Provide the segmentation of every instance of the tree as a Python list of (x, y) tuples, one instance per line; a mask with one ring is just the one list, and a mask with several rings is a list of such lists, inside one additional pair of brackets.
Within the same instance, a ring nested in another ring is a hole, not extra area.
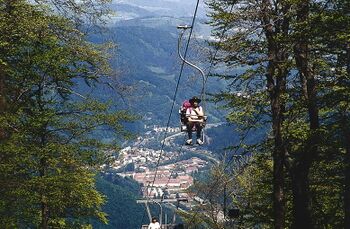
[[(346, 68), (347, 64), (347, 49), (349, 29), (347, 11), (349, 7), (346, 1), (222, 1), (210, 1), (212, 24), (216, 29), (214, 35), (220, 37), (224, 34), (223, 38), (213, 44), (219, 50), (217, 62), (226, 64), (228, 74), (220, 76), (230, 81), (228, 90), (216, 96), (217, 101), (225, 101), (230, 113), (227, 118), (231, 122), (239, 126), (243, 131), (264, 130), (269, 123), (272, 130), (271, 136), (275, 142), (268, 151), (273, 152), (274, 174), (273, 184), (274, 194), (274, 224), (276, 228), (284, 228), (286, 211), (284, 198), (288, 199), (289, 187), (292, 191), (293, 209), (292, 228), (327, 226), (327, 219), (339, 225), (341, 218), (338, 211), (330, 212), (330, 201), (340, 200), (339, 195), (341, 188), (338, 183), (331, 182), (339, 179), (333, 173), (340, 170), (339, 163), (345, 166), (347, 172), (347, 157), (343, 158), (343, 154), (346, 150), (348, 101), (346, 92), (348, 88)], [(314, 201), (316, 196), (323, 199), (324, 203)], [(238, 72), (232, 71), (235, 67), (240, 68)], [(269, 140), (261, 138), (260, 143)], [(317, 176), (324, 176), (321, 182)], [(348, 176), (345, 171), (344, 180)], [(345, 200), (350, 196), (345, 194)], [(338, 161), (341, 157), (345, 161)]]
[(226, 192), (225, 187), (231, 187), (232, 181), (228, 175), (230, 169), (225, 167), (224, 163), (213, 166), (210, 171), (202, 181), (200, 180), (196, 182), (189, 190), (195, 197), (196, 202), (190, 211), (186, 212), (179, 212), (186, 225), (190, 228), (198, 228), (199, 225), (205, 228), (211, 228), (220, 229), (225, 228), (225, 216), (223, 215), (225, 211), (223, 208), (222, 202), (226, 196), (224, 192)]
[[(349, 141), (349, 96), (348, 92), (350, 86), (348, 81), (350, 73), (349, 35), (350, 23), (350, 18), (348, 13), (350, 6), (348, 1), (332, 1), (332, 3), (326, 2), (316, 8), (317, 13), (312, 19), (311, 23), (313, 35), (317, 34), (316, 39), (318, 45), (317, 54), (319, 58), (317, 64), (323, 66), (319, 72), (319, 82), (321, 94), (321, 106), (325, 108), (323, 117), (326, 127), (329, 131), (329, 138), (334, 141), (328, 145), (333, 146), (333, 150), (338, 152), (342, 161), (337, 163), (344, 166), (343, 173), (343, 186), (339, 189), (343, 191), (344, 205), (344, 228), (350, 227), (350, 188), (349, 184), (350, 180), (350, 168), (349, 164), (350, 160)], [(321, 21), (322, 27), (320, 25)]]
[(309, 170), (318, 150), (317, 145), (318, 138), (316, 132), (319, 127), (319, 123), (315, 77), (310, 68), (310, 55), (309, 51), (310, 43), (310, 37), (308, 31), (309, 25), (308, 25), (310, 1), (296, 1), (296, 22), (294, 25), (295, 31), (293, 35), (295, 36), (294, 49), (294, 55), (297, 69), (298, 69), (300, 80), (302, 87), (302, 98), (305, 102), (307, 107), (310, 125), (310, 130), (311, 134), (309, 139), (309, 143), (305, 145), (305, 149), (295, 155), (295, 163), (293, 163), (291, 173), (293, 186), (294, 214), (293, 228), (299, 228), (302, 226), (309, 228), (313, 228), (311, 219), (309, 199)]
[(2, 0), (0, 4), (0, 49), (1, 77), (3, 84), (1, 95), (6, 109), (2, 109), (0, 121), (1, 132), (7, 134), (1, 139), (0, 150), (1, 154), (0, 177), (0, 207), (1, 227), (8, 228), (26, 227), (45, 228), (53, 227), (68, 228), (77, 228), (87, 226), (89, 218), (96, 218), (106, 223), (106, 215), (100, 210), (105, 198), (96, 191), (94, 176), (104, 163), (108, 163), (108, 153), (115, 148), (115, 143), (101, 143), (98, 138), (98, 132), (107, 131), (116, 137), (128, 137), (129, 133), (123, 130), (123, 123), (134, 120), (133, 116), (124, 111), (113, 111), (110, 104), (103, 104), (82, 93), (75, 92), (77, 82), (87, 82), (90, 86), (109, 71), (105, 49), (86, 42), (82, 33), (68, 20), (59, 16), (45, 13), (45, 7), (30, 4), (20, 0), (16, 1)]
[[(282, 132), (286, 102), (285, 98), (287, 77), (289, 72), (290, 66), (288, 58), (290, 49), (288, 42), (290, 18), (288, 13), (291, 6), (288, 1), (283, 1), (273, 4), (269, 1), (236, 1), (232, 2), (224, 1), (212, 1), (210, 7), (214, 10), (211, 16), (213, 20), (212, 24), (220, 31), (215, 34), (220, 34), (223, 29), (226, 30), (225, 38), (220, 42), (216, 44), (224, 54), (219, 60), (224, 62), (231, 68), (234, 66), (245, 66), (243, 73), (235, 75), (232, 79), (233, 83), (231, 85), (233, 93), (229, 92), (219, 96), (235, 106), (231, 116), (238, 118), (233, 121), (250, 119), (256, 121), (262, 119), (266, 119), (268, 115), (272, 124), (272, 134), (274, 139), (273, 156), (273, 191), (273, 195), (275, 228), (284, 228), (285, 214), (284, 186), (286, 150), (284, 146), (284, 139)], [(251, 125), (251, 123), (243, 122), (243, 125)], [(268, 97), (262, 93), (268, 92)], [(228, 11), (229, 6), (234, 10)]]
[(271, 220), (273, 216), (272, 196), (270, 195), (272, 187), (272, 171), (273, 163), (270, 156), (268, 154), (254, 155), (245, 167), (241, 168), (241, 170), (233, 175), (237, 177), (233, 181), (235, 184), (233, 199), (236, 206), (240, 211), (240, 218), (245, 220), (238, 220), (238, 225), (243, 228), (252, 228), (260, 224), (262, 228), (267, 228), (271, 227)]

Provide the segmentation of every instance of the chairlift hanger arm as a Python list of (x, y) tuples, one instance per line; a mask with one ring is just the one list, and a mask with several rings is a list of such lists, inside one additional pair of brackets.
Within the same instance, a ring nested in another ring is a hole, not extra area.
[(182, 30), (178, 39), (178, 54), (181, 60), (183, 61), (190, 66), (196, 69), (200, 72), (203, 79), (203, 84), (204, 86), (205, 78), (205, 74), (202, 69), (199, 68), (199, 67), (192, 63), (184, 59), (184, 58), (181, 53), (180, 48), (181, 50), (181, 41), (183, 36), (186, 29), (179, 26), (177, 27), (181, 29), (182, 29)]
[(183, 25), (179, 26), (177, 28), (182, 30), (179, 36), (178, 41), (178, 54), (181, 60), (188, 65), (194, 68), (200, 72), (202, 77), (202, 84), (201, 97), (203, 101), (203, 106), (205, 109), (205, 89), (206, 79), (204, 71), (200, 68), (194, 64), (186, 60), (182, 54), (181, 53), (181, 41), (185, 31), (190, 28), (192, 28), (191, 26)]

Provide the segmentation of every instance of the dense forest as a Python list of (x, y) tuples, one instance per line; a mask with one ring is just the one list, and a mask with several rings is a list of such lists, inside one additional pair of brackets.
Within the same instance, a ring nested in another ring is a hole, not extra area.
[(117, 111), (108, 103), (102, 103), (91, 97), (76, 90), (76, 82), (82, 82), (91, 87), (99, 83), (100, 78), (112, 75), (108, 62), (108, 55), (109, 44), (94, 45), (85, 40), (89, 24), (103, 23), (101, 17), (110, 11), (105, 7), (106, 1), (72, 1), (58, 0), (46, 1), (0, 0), (0, 153), (0, 183), (0, 228), (89, 228), (89, 219), (97, 219), (105, 223), (107, 222), (106, 214), (100, 209), (106, 198), (95, 188), (95, 174), (100, 170), (101, 165), (109, 161), (109, 151), (116, 148), (116, 142), (102, 142), (96, 138), (96, 132), (102, 128), (114, 135), (116, 140), (131, 135), (123, 129), (123, 123), (134, 120), (134, 116), (125, 111)]
[[(293, 0), (272, 1), (268, 0), (254, 1), (229, 1), (212, 0), (208, 2), (213, 33), (218, 39), (211, 44), (217, 51), (214, 61), (220, 66), (225, 64), (228, 74), (214, 74), (229, 81), (231, 85), (224, 92), (215, 95), (215, 101), (226, 102), (224, 108), (230, 111), (227, 120), (237, 125), (242, 137), (242, 143), (233, 147), (249, 158), (228, 157), (219, 165), (212, 169), (210, 182), (197, 184), (197, 191), (210, 203), (206, 210), (196, 210), (187, 214), (188, 222), (199, 222), (203, 219), (210, 228), (222, 228), (226, 225), (220, 221), (215, 213), (224, 206), (239, 208), (241, 215), (233, 222), (237, 228), (350, 228), (350, 150), (349, 146), (350, 140), (349, 130), (350, 120), (349, 92), (350, 62), (350, 2), (342, 0), (327, 1)], [(266, 137), (255, 142), (246, 143), (244, 139), (247, 133), (257, 133), (267, 126), (270, 130)], [(244, 66), (246, 70), (240, 74), (230, 74), (229, 70)]]
[[(227, 82), (225, 90), (208, 95), (212, 102), (219, 103), (229, 125), (208, 133), (226, 136), (217, 142), (228, 149), (220, 156), (220, 163), (216, 164), (196, 181), (190, 190), (203, 199), (203, 204), (180, 214), (187, 228), (309, 228), (350, 228), (350, 0), (206, 0), (209, 22), (212, 27), (212, 39), (207, 43), (213, 52), (207, 59), (212, 69), (210, 76)], [(112, 83), (116, 75), (109, 63), (116, 44), (105, 42), (89, 42), (89, 38), (99, 36), (111, 12), (108, 6), (111, 0), (87, 0), (83, 1), (61, 0), (0, 0), (0, 228), (100, 228), (137, 227), (143, 221), (144, 211), (134, 202), (138, 195), (139, 186), (130, 180), (101, 173), (120, 147), (120, 142), (133, 136), (125, 127), (139, 118), (119, 104), (105, 100), (101, 101), (82, 88), (93, 90), (110, 78)], [(112, 85), (117, 97), (122, 87)], [(109, 141), (101, 141), (101, 131), (108, 136)], [(234, 218), (230, 218), (230, 210), (240, 211)], [(135, 53), (131, 47), (127, 52), (131, 57)], [(232, 135), (233, 141), (227, 141), (227, 135)], [(228, 146), (228, 142), (237, 144)], [(166, 90), (171, 90), (169, 83)]]

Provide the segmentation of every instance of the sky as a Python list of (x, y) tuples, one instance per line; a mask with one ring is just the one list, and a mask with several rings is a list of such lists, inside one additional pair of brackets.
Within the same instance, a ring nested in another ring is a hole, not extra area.
[[(193, 15), (194, 11), (197, 1), (195, 0), (114, 0), (113, 3), (118, 4), (128, 5), (136, 8), (148, 11), (155, 14), (164, 16), (181, 17), (189, 17)], [(137, 17), (137, 11), (130, 9), (129, 13), (125, 8), (122, 11), (120, 7), (116, 6), (115, 9), (117, 13), (122, 16), (124, 15), (126, 19), (130, 19), (134, 16)], [(204, 17), (205, 13), (205, 6), (202, 0), (200, 2), (200, 6), (198, 14), (199, 17)]]

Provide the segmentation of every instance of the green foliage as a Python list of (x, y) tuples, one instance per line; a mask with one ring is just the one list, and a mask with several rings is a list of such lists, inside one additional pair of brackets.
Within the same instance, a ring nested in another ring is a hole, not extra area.
[[(252, 161), (236, 176), (238, 197), (234, 201), (235, 205), (239, 206), (243, 215), (239, 222), (243, 228), (260, 227), (271, 228), (273, 224), (272, 193), (275, 182), (272, 178), (274, 163), (278, 162), (275, 158), (266, 156), (267, 152), (276, 157), (276, 150), (280, 149), (270, 139), (276, 140), (275, 115), (273, 111), (274, 105), (280, 106), (281, 127), (280, 134), (283, 149), (287, 152), (283, 160), (281, 172), (287, 172), (283, 180), (286, 215), (286, 227), (290, 227), (295, 219), (295, 206), (296, 190), (292, 185), (302, 180), (295, 180), (296, 168), (308, 167), (305, 178), (297, 177), (309, 183), (310, 190), (306, 194), (310, 196), (310, 210), (315, 228), (342, 228), (344, 224), (346, 197), (349, 193), (349, 187), (345, 182), (348, 175), (349, 162), (346, 158), (349, 152), (349, 93), (350, 53), (349, 44), (350, 18), (348, 13), (350, 5), (348, 1), (279, 1), (269, 5), (270, 1), (231, 1), (212, 0), (207, 3), (211, 9), (211, 24), (214, 28), (213, 35), (221, 37), (220, 41), (212, 42), (212, 46), (219, 49), (218, 62), (227, 66), (226, 74), (218, 76), (230, 82), (227, 90), (215, 96), (216, 101), (225, 103), (224, 108), (230, 112), (226, 119), (236, 125), (242, 132), (242, 142), (247, 132), (272, 127), (268, 136), (264, 136), (252, 147), (242, 144), (240, 148), (251, 153)], [(315, 128), (310, 127), (310, 108), (312, 107), (318, 110), (319, 127)], [(306, 58), (306, 69), (311, 76), (307, 80), (297, 58)], [(238, 74), (233, 74), (232, 68), (240, 67), (242, 71)], [(316, 103), (312, 105), (311, 93), (315, 93)], [(305, 20), (300, 20), (300, 15), (307, 12)], [(316, 88), (311, 90), (313, 78), (316, 82)], [(303, 50), (304, 44), (308, 52), (298, 56)], [(307, 160), (312, 162), (309, 167)], [(276, 99), (276, 104), (272, 99)]]
[(233, 174), (233, 176), (237, 176), (236, 183), (237, 181), (237, 190), (234, 194), (233, 201), (238, 208), (241, 209), (242, 219), (241, 223), (243, 228), (251, 228), (259, 224), (263, 228), (267, 228), (272, 227), (272, 197), (271, 193), (272, 187), (272, 160), (268, 157), (259, 155), (255, 157), (244, 169), (237, 174)]
[(116, 149), (115, 142), (101, 143), (94, 134), (102, 128), (110, 132), (117, 139), (132, 137), (123, 127), (123, 123), (135, 120), (134, 116), (125, 111), (113, 111), (111, 104), (104, 104), (74, 91), (77, 80), (82, 80), (91, 85), (98, 82), (98, 78), (109, 73), (108, 58), (105, 54), (105, 47), (93, 45), (86, 41), (83, 33), (76, 29), (74, 23), (66, 18), (46, 13), (47, 6), (39, 5), (32, 5), (23, 0), (15, 1), (0, 0), (0, 77), (3, 86), (0, 91), (3, 101), (0, 114), (0, 133), (5, 133), (0, 140), (1, 163), (0, 168), (0, 227), (5, 228), (90, 228), (89, 219), (94, 218), (107, 224), (106, 214), (100, 209), (106, 198), (95, 187), (95, 175), (104, 163), (108, 163), (109, 153)]
[(147, 224), (148, 220), (148, 216), (143, 216), (145, 210), (143, 206), (136, 203), (136, 200), (139, 196), (130, 192), (131, 191), (129, 187), (134, 186), (133, 181), (126, 181), (128, 180), (121, 181), (107, 182), (104, 178), (97, 176), (97, 187), (99, 191), (105, 195), (107, 199), (107, 203), (103, 207), (103, 211), (107, 213), (107, 217), (109, 221), (108, 225), (101, 224), (103, 223), (93, 222), (94, 228), (139, 228), (142, 223)]
[(312, 195), (311, 197), (313, 205), (313, 215), (316, 227), (342, 228), (344, 216), (344, 205), (343, 196), (344, 190), (343, 179), (343, 162), (340, 158), (344, 157), (344, 152), (337, 152), (329, 148), (324, 151), (320, 159), (313, 165), (310, 176), (311, 183), (311, 191)]
[[(229, 174), (226, 168), (222, 164), (218, 165), (214, 165), (213, 167), (203, 180), (197, 180), (194, 184), (190, 189), (191, 192), (195, 193), (196, 196), (204, 200), (204, 202), (200, 203), (199, 202), (197, 206), (193, 206), (191, 210), (187, 212), (179, 212), (185, 224), (190, 228), (198, 228), (199, 225), (201, 229), (202, 228), (214, 228), (216, 229), (223, 228), (224, 225), (222, 221), (219, 214), (221, 209), (220, 203), (222, 203), (225, 188), (232, 186), (232, 179), (229, 178)], [(228, 189), (227, 192), (230, 193), (231, 189)]]

